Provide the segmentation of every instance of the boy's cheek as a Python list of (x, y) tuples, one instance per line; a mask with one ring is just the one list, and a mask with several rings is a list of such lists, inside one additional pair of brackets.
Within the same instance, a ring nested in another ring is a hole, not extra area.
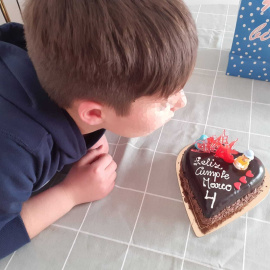
[(148, 112), (148, 113), (141, 117), (143, 118), (140, 119), (141, 123), (141, 129), (144, 133), (143, 137), (144, 136), (147, 135), (153, 132), (159, 128), (171, 119), (174, 115), (173, 111), (171, 111), (169, 107), (165, 109), (161, 110), (158, 107), (153, 110), (149, 111)]
[(172, 107), (168, 104), (164, 105), (166, 106), (157, 106), (154, 112), (154, 116), (158, 123), (164, 123), (166, 122), (174, 116), (174, 113), (172, 109), (171, 109)]

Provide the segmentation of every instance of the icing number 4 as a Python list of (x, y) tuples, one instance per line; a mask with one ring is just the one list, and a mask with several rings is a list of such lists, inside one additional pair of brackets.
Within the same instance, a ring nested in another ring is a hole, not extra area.
[(216, 192), (214, 192), (214, 196), (213, 197), (209, 197), (208, 194), (208, 190), (206, 190), (206, 194), (205, 199), (211, 199), (212, 201), (211, 208), (213, 208), (214, 203), (216, 199)]

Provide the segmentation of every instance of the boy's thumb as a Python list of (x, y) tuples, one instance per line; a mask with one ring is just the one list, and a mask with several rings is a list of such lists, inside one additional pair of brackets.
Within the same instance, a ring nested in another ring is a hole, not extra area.
[(102, 144), (97, 148), (95, 149), (97, 150), (101, 150), (103, 148), (103, 144)]
[(89, 149), (87, 152), (80, 160), (81, 165), (90, 164), (96, 160), (99, 156), (100, 155), (100, 151), (103, 147), (103, 145), (101, 145), (97, 148), (93, 149)]

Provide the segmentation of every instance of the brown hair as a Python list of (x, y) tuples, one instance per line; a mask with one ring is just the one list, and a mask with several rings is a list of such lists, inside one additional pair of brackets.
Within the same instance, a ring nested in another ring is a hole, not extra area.
[(195, 65), (198, 43), (195, 24), (188, 9), (181, 0), (27, 0), (25, 6), (23, 15), (25, 26), (25, 33), (28, 51), (42, 86), (48, 94), (60, 107), (67, 108), (77, 99), (88, 99), (113, 107), (118, 115), (127, 115), (131, 103), (139, 97), (156, 95), (166, 98), (182, 88), (186, 83)]

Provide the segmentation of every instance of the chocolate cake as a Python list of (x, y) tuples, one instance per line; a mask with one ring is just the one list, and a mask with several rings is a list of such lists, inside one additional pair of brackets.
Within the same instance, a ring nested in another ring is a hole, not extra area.
[[(236, 213), (240, 211), (256, 197), (261, 191), (265, 173), (265, 168), (261, 161), (256, 157), (252, 157), (252, 160), (248, 160), (248, 169), (240, 169), (235, 165), (238, 159), (245, 155), (233, 150), (234, 155), (230, 154), (233, 160), (227, 161), (223, 154), (223, 158), (216, 156), (219, 149), (215, 141), (215, 151), (210, 151), (208, 146), (208, 151), (204, 152), (200, 150), (194, 145), (190, 146), (184, 153), (182, 157), (179, 175), (181, 184), (185, 197), (190, 208), (202, 233), (206, 233), (210, 230), (216, 227), (225, 220), (226, 220)], [(225, 145), (220, 143), (223, 148), (232, 149)], [(213, 142), (209, 144), (210, 139), (207, 144), (213, 147)]]

